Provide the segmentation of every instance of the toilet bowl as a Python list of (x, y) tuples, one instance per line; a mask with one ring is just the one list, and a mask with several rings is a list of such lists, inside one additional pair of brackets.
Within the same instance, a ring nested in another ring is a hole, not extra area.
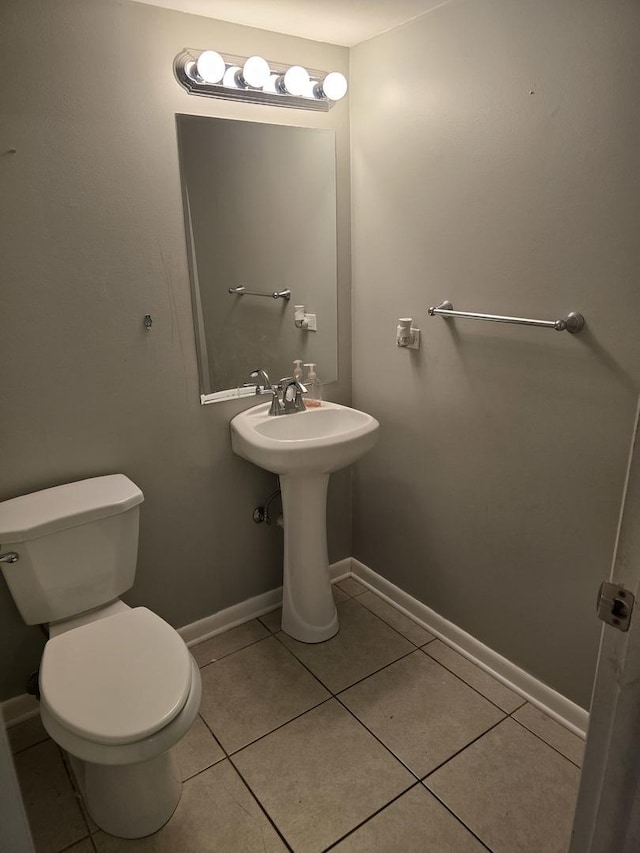
[(42, 723), (55, 742), (67, 751), (89, 813), (99, 828), (122, 838), (137, 838), (156, 832), (173, 815), (182, 791), (172, 749), (189, 729), (197, 715), (201, 698), (201, 681), (198, 667), (177, 631), (146, 607), (130, 608), (117, 597), (133, 584), (138, 540), (138, 512), (143, 493), (124, 475), (109, 475), (53, 488), (0, 503), (0, 549), (11, 556), (1, 569), (26, 624), (49, 624), (49, 638), (44, 650), (39, 673)]
[(41, 718), (46, 731), (69, 754), (76, 778), (91, 817), (103, 830), (125, 839), (150, 835), (170, 819), (180, 799), (181, 785), (171, 750), (187, 732), (197, 715), (201, 696), (201, 682), (198, 667), (177, 632), (147, 608), (128, 609), (121, 601), (122, 611), (103, 617), (97, 612), (94, 621), (57, 634), (46, 644), (40, 668)]

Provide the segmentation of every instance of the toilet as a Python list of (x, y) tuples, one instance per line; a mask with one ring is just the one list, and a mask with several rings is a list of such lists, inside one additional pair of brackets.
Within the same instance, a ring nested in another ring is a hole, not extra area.
[(106, 833), (125, 838), (137, 838), (153, 833), (169, 820), (180, 800), (181, 788), (172, 750), (189, 729), (198, 714), (201, 696), (200, 672), (180, 635), (167, 623), (144, 606), (131, 608), (118, 598), (134, 583), (138, 542), (139, 507), (144, 498), (140, 489), (123, 474), (97, 477), (51, 488), (0, 503), (0, 566), (19, 611), (27, 624), (48, 624), (49, 634), (40, 666), (41, 718), (46, 731), (68, 754), (91, 817)]

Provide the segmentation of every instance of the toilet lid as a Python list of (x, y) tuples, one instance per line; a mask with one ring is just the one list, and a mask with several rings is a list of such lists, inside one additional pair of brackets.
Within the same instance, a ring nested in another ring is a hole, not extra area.
[(183, 708), (191, 688), (191, 657), (182, 639), (170, 625), (146, 608), (140, 607), (100, 619), (56, 636), (46, 643), (40, 670), (40, 688), (43, 701), (52, 715), (69, 730), (92, 741), (108, 744), (126, 744), (145, 738), (167, 725)]

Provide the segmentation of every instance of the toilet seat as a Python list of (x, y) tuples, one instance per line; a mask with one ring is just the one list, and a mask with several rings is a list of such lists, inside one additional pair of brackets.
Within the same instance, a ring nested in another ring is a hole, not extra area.
[(105, 766), (123, 766), (151, 760), (175, 746), (188, 731), (196, 718), (200, 706), (202, 690), (200, 671), (191, 655), (192, 682), (190, 692), (184, 707), (166, 726), (140, 741), (117, 745), (100, 743), (78, 736), (62, 725), (49, 713), (45, 697), (41, 697), (40, 716), (45, 729), (55, 742), (69, 754), (85, 762)]
[(182, 639), (171, 626), (147, 608), (139, 607), (80, 626), (54, 637), (46, 644), (40, 670), (40, 686), (43, 704), (53, 719), (71, 734), (92, 742), (108, 745), (125, 745), (146, 739), (167, 726), (183, 709), (192, 688), (192, 666), (191, 657)]

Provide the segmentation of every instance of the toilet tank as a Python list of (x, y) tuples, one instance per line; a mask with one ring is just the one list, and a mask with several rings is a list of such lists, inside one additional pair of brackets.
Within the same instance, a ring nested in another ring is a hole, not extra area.
[(18, 561), (0, 563), (7, 585), (26, 624), (38, 624), (64, 619), (105, 604), (119, 596), (133, 585), (137, 560), (139, 507), (144, 498), (140, 489), (124, 475), (116, 474), (88, 479), (36, 492), (0, 503), (0, 553), (16, 552)]

